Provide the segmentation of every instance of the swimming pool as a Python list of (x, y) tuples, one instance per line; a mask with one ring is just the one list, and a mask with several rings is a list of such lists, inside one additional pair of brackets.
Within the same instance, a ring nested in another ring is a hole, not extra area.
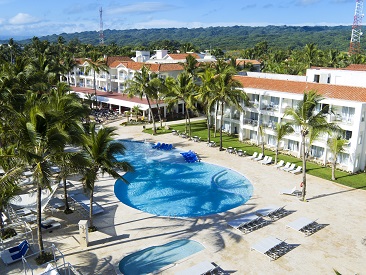
[(204, 249), (204, 246), (199, 243), (198, 242), (186, 239), (169, 242), (163, 245), (157, 246), (149, 247), (145, 249), (138, 251), (127, 256), (122, 259), (119, 264), (119, 269), (123, 274), (128, 275), (140, 275), (147, 274), (151, 273), (185, 258), (194, 254)]
[(126, 184), (121, 180), (117, 180), (115, 184), (114, 191), (117, 198), (123, 203), (129, 206), (151, 214), (159, 216), (180, 217), (196, 217), (209, 215), (224, 212), (241, 205), (247, 202), (253, 194), (253, 187), (249, 180), (242, 175), (232, 170), (223, 167), (202, 162), (186, 163), (180, 152), (183, 151), (176, 149), (167, 151), (152, 149), (152, 144), (146, 142), (122, 141), (126, 148), (126, 154), (123, 156), (117, 156), (117, 160), (125, 160), (130, 162), (135, 168), (135, 172), (127, 172), (124, 177), (130, 184)]

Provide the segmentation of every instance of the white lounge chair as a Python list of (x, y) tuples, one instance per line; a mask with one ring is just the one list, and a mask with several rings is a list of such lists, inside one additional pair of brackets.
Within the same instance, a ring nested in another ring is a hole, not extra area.
[(274, 166), (278, 169), (284, 166), (284, 160), (281, 160)]
[(174, 274), (179, 275), (180, 275), (205, 274), (209, 273), (210, 274), (215, 271), (218, 267), (207, 261), (204, 261), (185, 270), (184, 270)]
[(297, 231), (299, 231), (303, 233), (305, 233), (306, 236), (311, 235), (323, 227), (317, 223), (316, 220), (313, 220), (305, 217), (301, 217), (285, 226), (287, 227), (285, 228), (291, 228)]
[(227, 223), (230, 225), (230, 226), (244, 233), (248, 233), (263, 226), (267, 224), (268, 222), (261, 217), (255, 214), (249, 213)]
[(19, 244), (19, 245), (8, 249), (1, 252), (1, 258), (5, 265), (6, 264), (7, 265), (13, 263), (22, 259), (22, 257), (26, 255), (29, 249), (29, 243), (26, 240)]
[(280, 207), (276, 205), (269, 205), (255, 212), (259, 216), (270, 218), (272, 221), (277, 220), (289, 214), (290, 212), (285, 209), (285, 206)]
[(259, 157), (254, 158), (254, 161), (259, 161), (263, 159), (263, 154), (261, 153), (257, 156)]
[(297, 168), (293, 170), (287, 171), (292, 173), (295, 174), (300, 174), (302, 171), (302, 166), (297, 166)]
[(284, 171), (288, 172), (295, 169), (296, 164), (292, 163), (290, 166), (290, 167), (283, 169)]
[(270, 260), (275, 260), (290, 250), (290, 247), (283, 241), (277, 238), (271, 236), (262, 240), (258, 243), (254, 245), (249, 249), (251, 250), (255, 250), (269, 257)]
[(301, 195), (301, 191), (296, 189), (298, 188), (295, 186), (291, 189), (285, 189), (281, 191), (280, 190), (280, 194), (284, 195), (288, 195), (297, 196)]
[[(90, 210), (90, 200), (87, 196), (82, 193), (69, 193), (69, 197), (76, 203), (82, 207), (88, 214)], [(104, 211), (104, 210), (100, 205), (95, 202), (93, 202), (93, 215), (94, 215), (105, 212)]]
[(282, 170), (287, 169), (292, 165), (290, 164), (292, 163), (288, 162), (284, 165), (285, 166), (278, 168)]
[(263, 159), (258, 161), (258, 162), (262, 164), (264, 162), (266, 162), (269, 157), (270, 156), (264, 156), (264, 158)]
[(252, 156), (249, 157), (249, 159), (254, 159), (258, 156), (258, 152), (254, 152)]
[(266, 165), (268, 165), (272, 163), (273, 157), (268, 157), (267, 160), (265, 160), (261, 161), (261, 164)]

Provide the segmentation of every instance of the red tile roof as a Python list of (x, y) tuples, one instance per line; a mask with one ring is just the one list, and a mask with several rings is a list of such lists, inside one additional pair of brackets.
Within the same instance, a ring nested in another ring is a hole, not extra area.
[(236, 65), (244, 65), (250, 63), (253, 65), (258, 65), (262, 64), (257, 60), (245, 59), (236, 59)]
[(302, 94), (306, 91), (312, 90), (316, 90), (319, 94), (326, 98), (330, 98), (362, 102), (366, 102), (366, 88), (355, 87), (338, 85), (327, 84), (323, 84), (308, 82), (302, 82), (283, 80), (279, 80), (241, 76), (236, 75), (234, 78), (241, 82), (244, 88), (249, 88), (262, 89), (270, 91), (285, 92), (297, 94)]
[(106, 58), (106, 62), (107, 66), (112, 67), (116, 67), (112, 65), (115, 65), (113, 64), (119, 63), (123, 61), (133, 61), (130, 57), (124, 56), (109, 56)]
[(185, 58), (189, 55), (192, 55), (194, 58), (199, 59), (200, 59), (199, 55), (195, 53), (182, 53), (178, 54), (168, 54), (172, 59), (176, 60), (180, 60), (187, 59)]

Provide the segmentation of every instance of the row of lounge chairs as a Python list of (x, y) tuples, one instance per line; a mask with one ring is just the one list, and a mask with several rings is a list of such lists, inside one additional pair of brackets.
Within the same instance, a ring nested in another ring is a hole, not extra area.
[[(246, 234), (264, 226), (285, 216), (290, 214), (292, 211), (285, 210), (285, 206), (279, 207), (272, 204), (253, 213), (249, 213), (229, 222), (228, 225)], [(295, 247), (295, 245), (288, 244), (284, 241), (274, 237), (270, 236), (253, 245), (250, 249), (255, 250), (269, 257), (270, 260), (275, 260), (282, 256)], [(316, 220), (309, 219), (309, 218), (302, 217), (286, 225), (286, 228), (290, 228), (303, 233), (308, 236), (316, 232), (325, 226), (321, 224), (318, 224)]]
[(254, 213), (250, 213), (242, 216), (232, 221), (228, 222), (228, 225), (246, 234), (262, 227), (273, 221), (277, 220), (291, 213), (291, 212), (285, 209), (284, 206), (281, 207), (273, 205), (270, 205), (266, 207), (259, 210)]
[(268, 165), (272, 163), (273, 157), (269, 156), (265, 156), (261, 153), (253, 152), (255, 153), (251, 156), (250, 157), (251, 160), (257, 161), (262, 164), (264, 165)]
[(190, 163), (199, 162), (200, 160), (197, 154), (194, 152), (190, 150), (187, 152), (181, 152), (180, 154), (182, 155), (186, 162)]
[(158, 142), (158, 143), (152, 146), (153, 149), (163, 150), (168, 151), (173, 149), (173, 145), (171, 144), (167, 144)]
[(285, 165), (283, 160), (280, 160), (276, 166), (274, 166), (278, 169), (295, 174), (300, 174), (302, 171), (302, 166), (300, 165), (299, 164), (296, 168), (296, 164), (288, 162)]

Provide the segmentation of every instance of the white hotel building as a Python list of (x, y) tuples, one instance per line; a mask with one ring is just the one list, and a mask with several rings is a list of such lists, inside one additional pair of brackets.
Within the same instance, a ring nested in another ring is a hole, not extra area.
[[(329, 105), (334, 114), (328, 116), (328, 121), (337, 123), (345, 131), (344, 138), (348, 140), (343, 152), (337, 157), (340, 168), (350, 172), (365, 170), (366, 162), (366, 69), (366, 65), (353, 65), (345, 69), (334, 69), (312, 68), (307, 70), (306, 76), (299, 76), (253, 73), (248, 72), (246, 76), (242, 75), (235, 76), (242, 84), (251, 101), (251, 107), (242, 106), (245, 112), (239, 112), (233, 107), (228, 106), (224, 113), (223, 123), (225, 132), (237, 133), (241, 141), (248, 140), (257, 144), (261, 143), (259, 132), (259, 125), (263, 125), (265, 134), (264, 139), (265, 144), (269, 147), (275, 148), (276, 144), (273, 127), (275, 123), (289, 121), (283, 116), (287, 107), (296, 107), (298, 103), (302, 99), (304, 91), (315, 90), (324, 97), (320, 105)], [(327, 146), (328, 135), (324, 134), (310, 146), (310, 157), (315, 161), (326, 165), (332, 157)], [(294, 133), (286, 136), (279, 147), (293, 155), (300, 157), (301, 136), (298, 128)]]
[[(245, 112), (240, 112), (231, 106), (225, 106), (223, 121), (225, 131), (229, 133), (237, 133), (241, 141), (248, 140), (257, 144), (261, 143), (259, 133), (259, 125), (263, 125), (265, 130), (264, 142), (269, 147), (275, 148), (274, 124), (287, 119), (283, 117), (286, 107), (295, 107), (301, 99), (305, 91), (315, 90), (325, 98), (320, 104), (329, 104), (334, 113), (328, 117), (328, 121), (337, 123), (345, 132), (344, 137), (348, 142), (343, 153), (338, 155), (339, 167), (350, 172), (364, 171), (366, 167), (366, 65), (352, 65), (344, 69), (312, 68), (307, 70), (306, 76), (281, 75), (251, 72), (235, 76), (243, 85), (243, 89), (249, 96), (253, 104), (249, 107), (243, 106)], [(170, 54), (164, 50), (158, 50), (152, 57), (148, 51), (137, 51), (135, 58), (121, 57), (110, 57), (106, 59), (109, 70), (108, 74), (104, 72), (97, 73), (96, 84), (98, 91), (98, 101), (114, 108), (117, 107), (120, 112), (138, 105), (146, 117), (150, 116), (146, 99), (135, 98), (129, 98), (124, 93), (127, 81), (133, 79), (135, 72), (139, 71), (144, 64), (152, 71), (162, 76), (171, 76), (175, 77), (184, 69), (178, 62), (184, 62), (187, 54)], [(83, 97), (88, 93), (94, 93), (93, 86), (93, 72), (86, 69), (88, 65), (87, 60), (81, 61), (67, 77), (73, 87), (73, 90)], [(328, 135), (323, 135), (310, 146), (310, 157), (315, 161), (326, 165), (332, 157), (327, 146)], [(286, 136), (280, 145), (280, 149), (296, 156), (300, 156), (301, 139), (298, 128), (294, 133)], [(209, 55), (193, 54), (199, 62), (214, 62), (215, 58)], [(184, 113), (183, 103), (178, 105), (173, 112), (180, 114)], [(162, 100), (159, 105), (162, 109), (163, 117), (167, 114), (167, 107)], [(157, 104), (153, 102), (152, 107), (156, 112)]]

